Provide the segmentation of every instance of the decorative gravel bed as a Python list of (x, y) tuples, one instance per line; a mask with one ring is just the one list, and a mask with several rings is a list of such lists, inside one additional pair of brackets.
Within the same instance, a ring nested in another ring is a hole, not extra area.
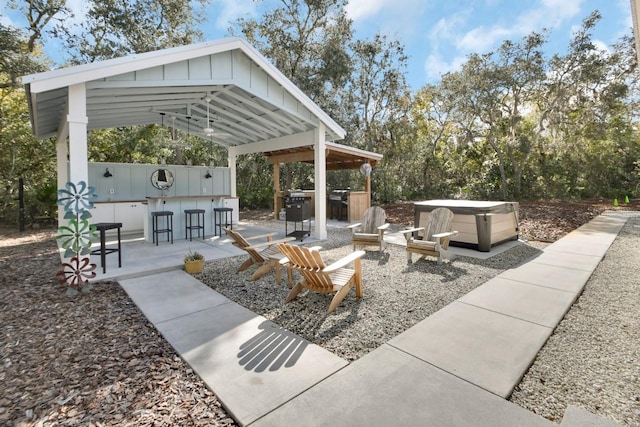
[(627, 426), (640, 426), (640, 217), (629, 219), (588, 282), (582, 294), (560, 323), (511, 397), (511, 401), (553, 421), (560, 422), (568, 405), (578, 406)]
[[(452, 263), (446, 262), (439, 267), (433, 258), (416, 261), (407, 266), (406, 253), (402, 247), (391, 245), (381, 254), (376, 251), (368, 251), (362, 261), (364, 298), (356, 299), (353, 289), (333, 313), (325, 315), (332, 296), (303, 291), (292, 303), (284, 303), (289, 291), (283, 279), (283, 285), (277, 286), (273, 272), (254, 282), (250, 281), (250, 277), (255, 268), (239, 273), (235, 273), (238, 266), (246, 259), (246, 255), (217, 261), (206, 265), (204, 272), (196, 277), (217, 291), (254, 312), (349, 361), (356, 360), (470, 291), (506, 269), (513, 267), (538, 253), (539, 249), (523, 244), (487, 260), (459, 257)], [(330, 229), (328, 242), (323, 242), (322, 257), (328, 265), (352, 252), (349, 231), (344, 229)]]

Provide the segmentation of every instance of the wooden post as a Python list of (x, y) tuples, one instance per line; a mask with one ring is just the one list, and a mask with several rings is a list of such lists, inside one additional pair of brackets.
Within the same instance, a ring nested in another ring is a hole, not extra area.
[(18, 195), (19, 207), (19, 231), (24, 233), (25, 229), (25, 217), (24, 194), (24, 180), (21, 176), (19, 179)]
[(370, 175), (365, 178), (365, 190), (367, 193), (367, 205), (365, 209), (371, 207), (371, 180)]

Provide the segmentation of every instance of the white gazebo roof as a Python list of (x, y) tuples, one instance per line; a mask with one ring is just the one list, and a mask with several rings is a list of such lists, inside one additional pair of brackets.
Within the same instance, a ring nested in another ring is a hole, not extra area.
[[(227, 147), (229, 164), (231, 198), (236, 196), (236, 160), (239, 155), (262, 152), (285, 153), (298, 147), (304, 147), (304, 162), (313, 158), (317, 200), (324, 200), (326, 192), (327, 153), (339, 153), (339, 164), (354, 166), (368, 159), (378, 161), (379, 154), (361, 152), (332, 142), (344, 138), (346, 132), (317, 105), (247, 42), (239, 38), (228, 38), (220, 40), (150, 52), (24, 76), (33, 130), (38, 139), (56, 137), (58, 184), (60, 189), (68, 182), (88, 181), (88, 159), (87, 130), (162, 123), (204, 137)], [(326, 204), (318, 203), (315, 207), (315, 235), (319, 238), (326, 238)], [(60, 210), (59, 221), (64, 219)]]
[[(324, 125), (326, 141), (343, 140), (345, 131), (254, 48), (241, 38), (227, 38), (220, 40), (144, 53), (93, 63), (70, 67), (23, 77), (27, 92), (34, 132), (38, 139), (56, 136), (67, 120), (70, 85), (84, 84), (86, 88), (86, 104), (87, 130), (135, 125), (160, 124), (164, 116), (164, 123), (203, 136), (203, 128), (214, 127), (213, 141), (226, 146), (238, 146), (287, 137), (318, 129), (321, 121)], [(207, 103), (205, 96), (209, 101), (209, 115), (213, 122), (207, 120)]]

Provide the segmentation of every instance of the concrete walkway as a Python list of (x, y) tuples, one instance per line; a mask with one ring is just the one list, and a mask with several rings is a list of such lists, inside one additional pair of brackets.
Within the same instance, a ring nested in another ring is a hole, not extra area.
[[(253, 426), (314, 425), (372, 426), (411, 425), (466, 426), (470, 425), (539, 426), (554, 424), (506, 400), (554, 329), (576, 299), (625, 222), (624, 218), (602, 215), (551, 245), (538, 257), (516, 268), (508, 270), (351, 364), (232, 302), (180, 270), (122, 280), (120, 284), (147, 317), (216, 394), (227, 410), (240, 424)], [(562, 426), (610, 424), (578, 408), (569, 408)]]

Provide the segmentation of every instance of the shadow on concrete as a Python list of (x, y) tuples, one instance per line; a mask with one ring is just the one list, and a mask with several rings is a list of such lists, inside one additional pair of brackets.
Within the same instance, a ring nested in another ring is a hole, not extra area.
[(276, 371), (283, 367), (291, 367), (295, 365), (308, 345), (307, 341), (269, 321), (264, 321), (259, 326), (260, 332), (240, 346), (240, 350), (237, 355), (240, 365), (244, 366), (245, 370), (258, 372), (264, 372), (265, 370)]

